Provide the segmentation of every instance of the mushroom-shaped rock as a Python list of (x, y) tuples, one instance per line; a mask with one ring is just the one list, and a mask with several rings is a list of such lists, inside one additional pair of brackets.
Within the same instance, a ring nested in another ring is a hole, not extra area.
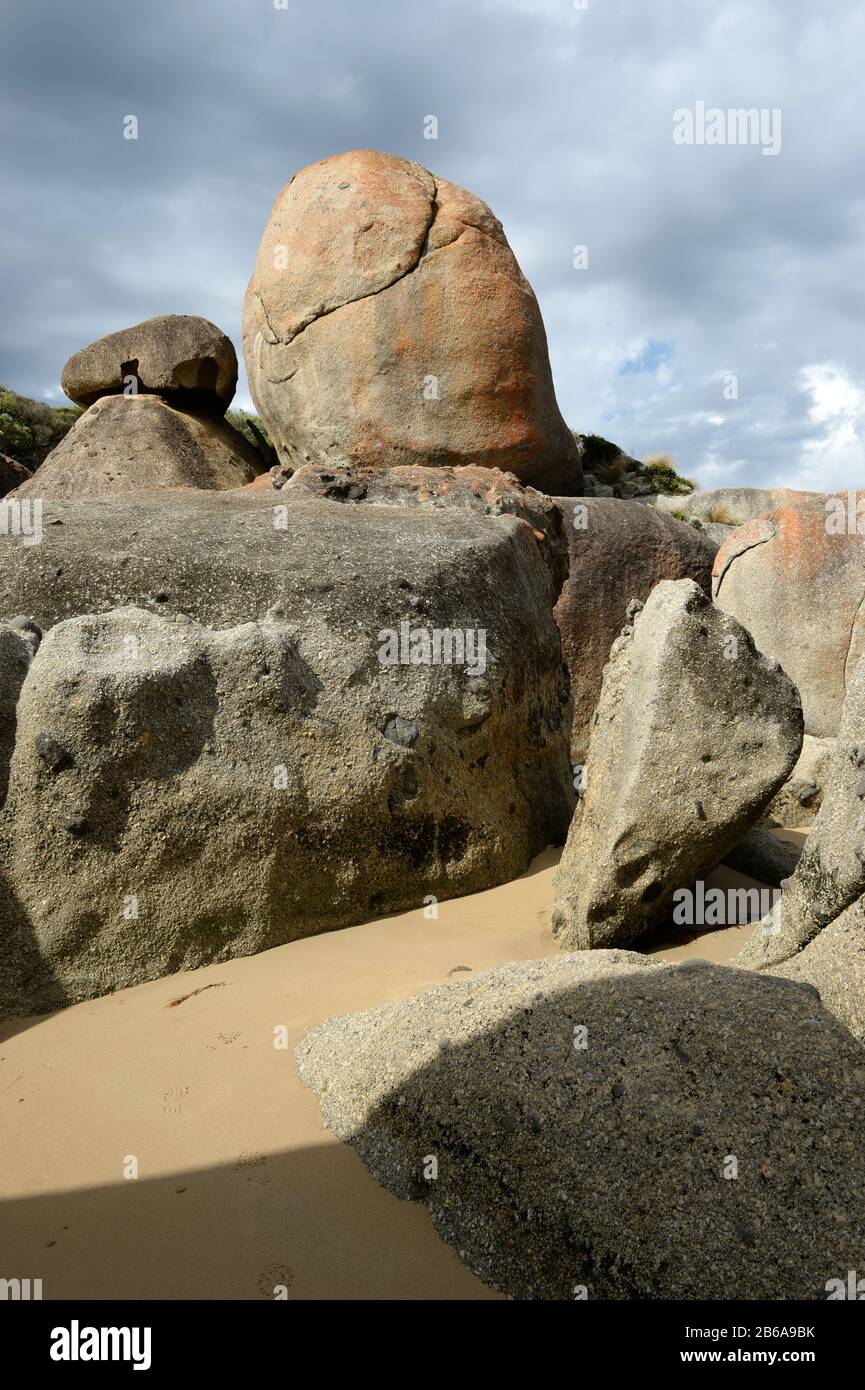
[(237, 358), (232, 342), (217, 326), (202, 317), (172, 314), (158, 316), (108, 335), (81, 349), (66, 361), (61, 377), (62, 390), (76, 403), (87, 407), (102, 396), (124, 393), (151, 393), (222, 414), (233, 399), (237, 382)]

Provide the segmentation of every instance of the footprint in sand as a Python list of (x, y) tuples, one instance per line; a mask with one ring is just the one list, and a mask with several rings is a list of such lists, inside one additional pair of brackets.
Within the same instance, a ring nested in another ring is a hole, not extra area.
[(189, 1093), (189, 1086), (180, 1086), (171, 1089), (163, 1093), (164, 1108), (164, 1113), (170, 1115), (176, 1115), (181, 1113), (183, 1100)]
[(235, 1171), (244, 1173), (247, 1181), (262, 1186), (270, 1185), (270, 1176), (266, 1169), (267, 1155), (254, 1152), (241, 1151), (238, 1161), (234, 1166)]

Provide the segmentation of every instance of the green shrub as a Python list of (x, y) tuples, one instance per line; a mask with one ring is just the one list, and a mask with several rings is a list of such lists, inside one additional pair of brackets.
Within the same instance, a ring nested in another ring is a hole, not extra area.
[(662, 493), (666, 495), (687, 495), (694, 491), (695, 483), (677, 474), (672, 459), (668, 454), (657, 454), (647, 458), (644, 465), (644, 471), (650, 478), (658, 493)]
[(20, 395), (0, 385), (0, 451), (33, 471), (40, 466), (47, 454), (59, 443), (82, 413), (78, 406), (56, 407)]

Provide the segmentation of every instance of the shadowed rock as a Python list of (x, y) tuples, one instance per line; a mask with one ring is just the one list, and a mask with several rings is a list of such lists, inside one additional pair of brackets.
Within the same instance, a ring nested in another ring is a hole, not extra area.
[(591, 732), (586, 771), (587, 786), (573, 821), (555, 881), (554, 930), (570, 949), (627, 944), (663, 921), (676, 888), (688, 888), (719, 862), (757, 819), (794, 764), (802, 743), (802, 716), (798, 693), (781, 668), (758, 653), (745, 629), (715, 608), (692, 580), (662, 581), (613, 646)]
[(627, 620), (628, 605), (633, 599), (643, 603), (659, 580), (692, 579), (709, 595), (711, 588), (711, 573), (716, 547), (704, 533), (633, 501), (557, 498), (564, 517), (564, 528), (569, 550), (569, 573), (554, 611), (570, 676), (574, 707), (571, 753), (574, 764), (585, 762), (592, 717), (600, 694), (603, 672), (612, 645)]
[(426, 1202), (438, 1231), (480, 1278), (518, 1299), (824, 1299), (827, 1281), (859, 1266), (865, 1231), (865, 1159), (858, 1137), (865, 1114), (865, 1052), (807, 988), (699, 962), (668, 968), (627, 952), (603, 951), (506, 965), (367, 1012), (329, 1020), (305, 1035), (295, 1052), (302, 1080), (318, 1091), (325, 1124), (356, 1150), (376, 1178), (398, 1196)]
[(865, 660), (855, 670), (845, 699), (831, 771), (821, 804), (793, 876), (784, 882), (781, 904), (745, 945), (736, 962), (746, 968), (770, 967), (796, 954), (865, 891)]
[(5, 622), (0, 622), (0, 806), (5, 799), (7, 787), (9, 763), (15, 743), (18, 698), (32, 659), (35, 641), (28, 641), (28, 633)]
[(725, 856), (723, 861), (726, 866), (771, 886), (780, 887), (781, 883), (793, 873), (801, 854), (800, 848), (779, 838), (763, 826), (755, 825), (750, 828), (734, 847)]
[(767, 810), (767, 818), (779, 825), (792, 828), (808, 825), (814, 820), (822, 803), (823, 796), (831, 776), (832, 763), (836, 747), (836, 738), (821, 739), (805, 734), (801, 754), (788, 780), (773, 799)]

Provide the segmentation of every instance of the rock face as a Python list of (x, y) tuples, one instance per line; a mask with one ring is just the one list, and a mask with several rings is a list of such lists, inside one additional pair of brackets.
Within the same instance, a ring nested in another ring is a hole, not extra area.
[(612, 645), (627, 620), (628, 605), (633, 599), (643, 603), (659, 580), (690, 578), (709, 594), (711, 590), (711, 574), (716, 548), (702, 532), (633, 501), (557, 498), (564, 516), (569, 552), (569, 574), (554, 611), (570, 676), (574, 705), (571, 759), (576, 765), (585, 762), (591, 719), (599, 699), (603, 671)]
[(761, 650), (781, 661), (802, 695), (806, 732), (818, 738), (836, 736), (847, 683), (865, 649), (865, 547), (862, 534), (833, 530), (832, 500), (818, 495), (792, 507), (785, 507), (752, 521), (731, 534), (718, 553), (714, 569), (713, 593), (716, 604), (745, 625)]
[[(41, 544), (29, 547), (12, 534), (0, 546), (0, 613), (30, 615), (44, 630), (63, 618), (130, 605), (161, 612), (185, 613), (206, 626), (227, 627), (262, 618), (278, 604), (301, 619), (317, 610), (332, 614), (338, 630), (354, 631), (362, 614), (374, 611), (384, 621), (394, 603), (446, 626), (449, 604), (457, 618), (471, 610), (471, 589), (477, 573), (511, 574), (497, 599), (505, 623), (511, 598), (518, 609), (536, 602), (544, 644), (549, 640), (561, 669), (561, 651), (557, 631), (546, 622), (556, 596), (543, 546), (517, 518), (466, 514), (444, 508), (342, 507), (318, 500), (285, 505), (280, 495), (248, 488), (237, 491), (179, 490), (101, 497), (86, 501), (47, 501), (44, 506)], [(522, 577), (528, 554), (532, 556), (530, 581)], [(424, 591), (427, 583), (438, 586), (433, 598)]]
[(521, 481), (550, 493), (578, 494), (581, 482), (580, 452), (556, 405), (543, 325), (535, 296), (521, 272), (497, 219), (479, 199), (407, 160), (373, 151), (352, 151), (299, 171), (280, 193), (267, 223), (246, 297), (244, 317), (244, 351), (251, 394), (285, 465), (484, 465), (513, 471)]
[(802, 715), (797, 691), (778, 665), (759, 655), (744, 628), (712, 606), (693, 580), (661, 581), (613, 647), (591, 733), (584, 790), (557, 874), (554, 927), (564, 946), (574, 949), (627, 944), (657, 925), (667, 914), (675, 889), (686, 889), (721, 860), (759, 815), (794, 765), (802, 742)]
[(668, 968), (631, 953), (606, 951), (507, 965), (365, 1013), (327, 1021), (306, 1035), (296, 1052), (301, 1078), (318, 1091), (327, 1127), (354, 1147), (376, 1178), (398, 1196), (426, 1202), (437, 1228), (481, 1279), (518, 1299), (825, 1299), (827, 1281), (859, 1266), (865, 1233), (865, 1159), (858, 1138), (865, 1111), (865, 1052), (805, 988), (700, 962)]
[(860, 897), (808, 943), (802, 950), (781, 964), (772, 967), (772, 974), (812, 986), (818, 991), (822, 1003), (861, 1043), (865, 1044), (865, 905)]
[(216, 326), (203, 318), (186, 315), (162, 315), (106, 336), (75, 353), (64, 366), (60, 382), (65, 394), (76, 403), (88, 407), (103, 396), (122, 393), (134, 377), (139, 392), (152, 393), (171, 399), (176, 404), (223, 414), (235, 394), (237, 379), (237, 357), (231, 341)]
[(285, 511), (256, 495), (178, 494), (47, 505), (36, 565), (19, 541), (9, 547), (22, 563), (2, 602), (50, 625), (21, 690), (0, 841), (4, 878), (4, 1008), (8, 1013), (33, 1011), (368, 918), (510, 880), (547, 843), (564, 838), (573, 802), (567, 747), (567, 691), (552, 610), (553, 581), (530, 528), (516, 518), (306, 502)]
[(119, 396), (106, 397), (90, 407), (32, 476), (13, 492), (13, 496), (49, 499), (74, 499), (149, 489), (177, 488), (228, 489), (244, 486), (257, 476), (263, 466), (261, 458), (240, 432), (221, 419), (174, 408), (155, 396)]
[(865, 660), (853, 674), (845, 701), (831, 771), (823, 799), (793, 876), (785, 882), (780, 909), (750, 938), (736, 962), (750, 968), (767, 968), (793, 956), (865, 891)]
[[(568, 570), (568, 552), (562, 512), (554, 500), (532, 488), (524, 487), (512, 474), (477, 466), (431, 468), (422, 466), (327, 468), (307, 464), (286, 480), (276, 468), (271, 484), (279, 493), (279, 501), (289, 503), (313, 499), (410, 508), (465, 510), (491, 516), (512, 515), (526, 522), (548, 563), (557, 589), (561, 587)], [(270, 475), (264, 475), (255, 486), (263, 486)]]
[(702, 522), (738, 526), (779, 508), (793, 508), (822, 500), (822, 494), (783, 488), (745, 488), (698, 489), (686, 496), (655, 495), (651, 500), (653, 506), (660, 511), (669, 513), (675, 511)]

